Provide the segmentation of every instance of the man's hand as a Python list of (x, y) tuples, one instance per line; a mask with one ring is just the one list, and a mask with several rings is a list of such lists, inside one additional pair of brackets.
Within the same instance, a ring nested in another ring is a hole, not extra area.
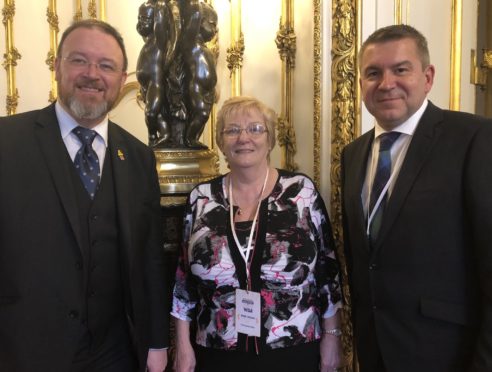
[(147, 363), (147, 371), (150, 372), (162, 372), (165, 370), (168, 360), (167, 349), (162, 349), (164, 350), (149, 350), (148, 354)]

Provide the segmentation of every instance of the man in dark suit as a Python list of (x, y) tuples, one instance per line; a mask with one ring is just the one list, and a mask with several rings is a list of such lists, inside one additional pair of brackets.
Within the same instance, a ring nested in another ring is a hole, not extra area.
[(426, 39), (416, 30), (404, 24), (376, 30), (364, 43), (359, 54), (360, 84), (364, 103), (376, 120), (375, 128), (348, 145), (342, 153), (342, 179), (344, 239), (351, 293), (354, 333), (361, 372), (375, 371), (405, 372), (492, 371), (492, 121), (474, 115), (438, 109), (426, 97), (433, 84), (434, 68), (430, 63)]
[(59, 45), (56, 69), (59, 97), (55, 103), (43, 109), (0, 119), (0, 370), (12, 372), (83, 372), (129, 372), (138, 370), (163, 371), (167, 362), (169, 286), (166, 282), (166, 261), (163, 255), (159, 203), (160, 195), (154, 157), (151, 150), (117, 125), (108, 120), (108, 112), (114, 104), (126, 78), (127, 59), (122, 38), (114, 28), (102, 21), (86, 20), (74, 24), (65, 31)]

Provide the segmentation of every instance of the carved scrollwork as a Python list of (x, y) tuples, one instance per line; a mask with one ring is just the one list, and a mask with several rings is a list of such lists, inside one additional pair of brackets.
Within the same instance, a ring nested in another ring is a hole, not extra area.
[(7, 113), (12, 114), (14, 114), (18, 105), (18, 101), (19, 95), (17, 89), (15, 90), (15, 94), (6, 96), (6, 107)]
[(3, 55), (4, 57), (4, 61), (2, 65), (6, 70), (10, 67), (17, 66), (17, 60), (21, 59), (21, 55), (15, 47), (11, 47), (9, 51)]
[(55, 53), (53, 50), (49, 50), (47, 54), (47, 58), (46, 58), (45, 62), (48, 66), (50, 71), (54, 71), (55, 67)]
[(296, 36), (293, 28), (287, 25), (280, 25), (280, 28), (277, 34), (275, 41), (280, 54), (281, 60), (286, 62), (289, 68), (295, 68), (296, 40)]
[(15, 14), (15, 3), (7, 3), (2, 10), (3, 21), (2, 21), (4, 25), (6, 25), (8, 21), (12, 21)]
[(226, 56), (227, 66), (230, 71), (232, 76), (233, 71), (242, 67), (244, 51), (245, 50), (244, 37), (241, 32), (241, 36), (238, 41), (229, 47), (226, 52), (227, 54)]
[(297, 151), (295, 130), (294, 130), (293, 126), (289, 123), (287, 119), (283, 117), (279, 117), (277, 123), (277, 128), (278, 132), (277, 137), (279, 145), (285, 150), (285, 169), (292, 171), (295, 171), (299, 168), (295, 161), (294, 157)]
[(97, 13), (96, 0), (90, 0), (88, 6), (88, 13), (90, 18), (92, 19), (96, 19), (97, 17)]
[(47, 20), (50, 27), (54, 32), (59, 32), (59, 21), (58, 16), (55, 11), (51, 10), (48, 6), (46, 16), (47, 14)]
[[(341, 209), (341, 187), (340, 160), (343, 147), (354, 139), (358, 133), (358, 111), (359, 101), (357, 87), (357, 71), (356, 60), (358, 33), (357, 9), (359, 0), (334, 0), (332, 8), (333, 12), (332, 18), (332, 124), (331, 167), (331, 212), (333, 231), (342, 268), (342, 277), (347, 278), (346, 271), (346, 264), (343, 252), (342, 216)], [(349, 361), (348, 371), (357, 370), (353, 349), (353, 334), (350, 319), (350, 306), (351, 302), (348, 284), (345, 280), (343, 284), (343, 289), (346, 302), (343, 313), (343, 338), (345, 355)]]
[(74, 15), (73, 19), (75, 22), (78, 21), (82, 20), (83, 15), (82, 13), (82, 9), (78, 9)]

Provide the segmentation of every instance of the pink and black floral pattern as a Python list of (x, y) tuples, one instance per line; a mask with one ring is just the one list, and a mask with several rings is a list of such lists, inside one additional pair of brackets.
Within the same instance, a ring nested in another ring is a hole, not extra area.
[[(257, 341), (257, 348), (265, 350), (285, 347), (317, 340), (321, 337), (321, 318), (333, 316), (342, 303), (339, 268), (335, 254), (330, 223), (323, 201), (311, 180), (305, 175), (279, 170), (279, 177), (271, 194), (263, 200), (261, 204), (254, 253), (251, 259), (251, 289), (261, 294), (262, 335)], [(185, 218), (183, 251), (179, 260), (174, 291), (172, 315), (180, 319), (197, 322), (196, 343), (202, 346), (223, 349), (244, 349), (248, 343), (247, 337), (235, 331), (235, 290), (239, 288), (246, 289), (246, 267), (232, 236), (229, 220), (229, 206), (223, 176), (199, 185), (190, 194)], [(244, 234), (238, 231), (240, 240), (245, 241), (249, 235), (246, 227)], [(240, 226), (248, 227), (247, 221)]]

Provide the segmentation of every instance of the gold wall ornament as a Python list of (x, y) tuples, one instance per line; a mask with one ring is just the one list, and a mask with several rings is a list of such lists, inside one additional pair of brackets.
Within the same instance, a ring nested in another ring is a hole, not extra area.
[(342, 275), (344, 279), (343, 290), (346, 302), (342, 313), (343, 343), (345, 356), (349, 362), (348, 371), (357, 371), (356, 360), (353, 349), (353, 333), (350, 318), (350, 310), (351, 300), (348, 286), (346, 261), (343, 252), (343, 241), (341, 203), (341, 180), (340, 167), (341, 153), (344, 146), (352, 141), (360, 132), (360, 101), (358, 88), (357, 51), (360, 44), (361, 22), (361, 0), (332, 0), (332, 69), (331, 73), (332, 79), (332, 125), (331, 132), (332, 136), (331, 159), (331, 218), (336, 246), (341, 265)]
[(492, 50), (487, 50), (486, 48), (483, 52), (483, 58), (482, 67), (489, 69), (492, 69)]
[(242, 32), (240, 38), (227, 49), (227, 57), (226, 55), (227, 66), (230, 71), (232, 77), (236, 70), (240, 70), (242, 66), (244, 52), (245, 48), (244, 41), (244, 37)]
[(290, 68), (294, 68), (295, 66), (296, 40), (296, 36), (294, 32), (293, 28), (288, 25), (281, 25), (276, 37), (275, 41), (282, 61), (285, 61)]
[(191, 150), (155, 149), (154, 152), (156, 158), (159, 181), (162, 195), (176, 195), (189, 193), (196, 184), (207, 181), (219, 175), (219, 159), (216, 152), (210, 149), (198, 150)]
[(22, 57), (14, 45), (13, 22), (15, 14), (15, 0), (4, 0), (4, 6), (2, 10), (3, 22), (5, 29), (6, 51), (3, 56), (5, 61), (2, 64), (6, 71), (7, 77), (6, 111), (7, 115), (12, 115), (16, 113), (19, 95), (16, 87), (15, 66), (17, 66), (17, 61)]
[(403, 23), (402, 14), (402, 0), (395, 0), (394, 8), (395, 14), (394, 19), (394, 23), (398, 25)]
[(492, 50), (483, 50), (483, 61), (478, 65), (477, 58), (477, 54), (475, 49), (471, 49), (470, 78), (470, 83), (478, 86), (482, 90), (486, 90), (488, 78), (488, 73), (489, 69), (492, 69)]
[(295, 163), (296, 145), (296, 140), (295, 131), (293, 123), (293, 75), (295, 63), (296, 39), (294, 31), (294, 9), (293, 0), (282, 0), (282, 13), (280, 21), (280, 25), (276, 41), (282, 63), (281, 96), (282, 96), (281, 105), (281, 110), (279, 115), (278, 126), (279, 131), (278, 138), (282, 153), (281, 168), (293, 171), (297, 170), (299, 166)]
[(12, 21), (15, 14), (15, 3), (14, 1), (4, 0), (4, 7), (2, 10), (3, 20), (3, 24), (6, 25), (8, 21)]
[(55, 73), (55, 63), (57, 52), (58, 39), (59, 25), (59, 21), (58, 16), (56, 11), (57, 7), (56, 4), (56, 0), (49, 0), (49, 4), (47, 8), (46, 17), (47, 15), (47, 21), (49, 25), (50, 49), (47, 54), (47, 58), (45, 62), (48, 66), (51, 76), (51, 88), (48, 98), (49, 102), (54, 102), (57, 97), (57, 87)]
[(297, 170), (298, 166), (295, 162), (295, 154), (297, 150), (295, 135), (295, 131), (293, 127), (287, 120), (285, 117), (279, 116), (277, 123), (277, 138), (279, 145), (283, 150), (282, 168), (293, 171)]
[(452, 110), (460, 110), (461, 84), (462, 38), (462, 17), (463, 15), (462, 0), (453, 0), (452, 4), (451, 47), (450, 92), (450, 98), (449, 108)]
[(314, 94), (313, 99), (313, 167), (314, 176), (313, 179), (317, 187), (320, 188), (320, 164), (321, 142), (321, 74), (322, 70), (321, 59), (322, 54), (321, 49), (321, 0), (313, 0), (314, 13), (313, 14), (313, 67), (314, 73), (313, 90)]
[(105, 21), (106, 21), (107, 17), (106, 12), (107, 14), (106, 9), (107, 9), (106, 2), (105, 0), (99, 0), (99, 8), (100, 20)]
[(96, 0), (90, 0), (88, 4), (88, 14), (91, 19), (97, 19), (97, 11)]
[(80, 0), (76, 0), (76, 11), (73, 18), (74, 21), (78, 21), (82, 20), (83, 16), (82, 5), (82, 1)]
[(242, 32), (241, 17), (241, 0), (230, 0), (231, 6), (231, 43), (229, 48), (227, 48), (226, 57), (227, 66), (230, 71), (231, 81), (231, 96), (237, 96), (241, 95), (242, 88), (241, 73), (243, 58), (245, 47), (244, 40), (244, 36)]

